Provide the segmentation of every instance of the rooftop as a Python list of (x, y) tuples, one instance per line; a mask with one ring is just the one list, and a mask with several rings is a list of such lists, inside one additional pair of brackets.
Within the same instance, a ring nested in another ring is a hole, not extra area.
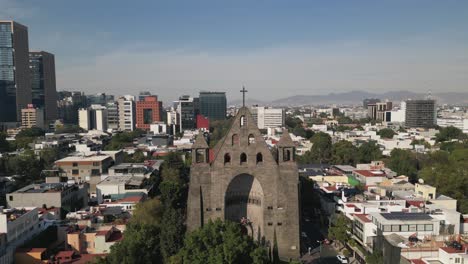
[(42, 183), (40, 184), (31, 184), (15, 191), (12, 193), (44, 193), (61, 192), (69, 189), (78, 187), (78, 185), (72, 185), (65, 183)]
[(92, 155), (90, 156), (72, 156), (61, 159), (56, 161), (56, 163), (65, 162), (72, 162), (89, 161), (94, 161), (92, 162), (102, 161), (111, 157), (108, 155)]
[(97, 185), (117, 185), (121, 184), (130, 185), (140, 186), (143, 182), (145, 179), (144, 177), (131, 175), (127, 175), (123, 176), (110, 176), (106, 178)]
[(387, 220), (403, 220), (403, 221), (408, 220), (412, 220), (421, 221), (430, 220), (434, 219), (429, 215), (424, 213), (411, 213), (397, 212), (393, 212), (391, 213), (381, 213), (380, 215)]
[(355, 214), (353, 215), (361, 221), (361, 222), (368, 223), (372, 222), (372, 221), (368, 216), (367, 214)]
[(361, 175), (365, 177), (386, 177), (386, 173), (384, 171), (378, 170), (354, 170), (354, 172)]

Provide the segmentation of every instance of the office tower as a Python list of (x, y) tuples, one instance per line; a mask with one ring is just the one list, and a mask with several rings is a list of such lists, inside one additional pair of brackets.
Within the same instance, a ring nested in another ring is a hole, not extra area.
[(119, 118), (118, 103), (116, 102), (108, 102), (106, 106), (108, 114), (108, 119), (107, 128), (110, 129), (117, 130), (119, 127)]
[(44, 109), (45, 120), (47, 123), (57, 119), (57, 94), (56, 89), (55, 66), (55, 62), (54, 55), (44, 51), (39, 51), (37, 52), (29, 52), (29, 65), (31, 77), (32, 103), (35, 107), (39, 107)]
[(142, 101), (136, 102), (136, 128), (140, 129), (149, 130), (152, 123), (162, 121), (162, 102), (158, 101), (158, 97), (154, 95), (149, 95), (144, 97)]
[(373, 120), (381, 121), (385, 121), (386, 117), (386, 112), (392, 110), (392, 102), (377, 102), (379, 103), (375, 103), (371, 104), (372, 103), (367, 104), (368, 114), (369, 117)]
[(211, 121), (218, 120), (222, 120), (226, 118), (226, 107), (227, 105), (225, 92), (200, 92), (199, 96), (200, 104), (200, 114), (206, 117)]
[(31, 104), (29, 104), (27, 108), (21, 109), (21, 127), (24, 128), (28, 128), (37, 127), (42, 129), (46, 128), (44, 126), (44, 110)]
[(92, 105), (88, 108), (79, 109), (79, 126), (86, 130), (95, 130), (106, 131), (107, 129), (108, 118), (107, 117), (107, 108), (100, 105)]
[(199, 99), (186, 95), (182, 95), (184, 96), (179, 97), (179, 100), (174, 102), (179, 120), (177, 123), (179, 126), (179, 131), (194, 129), (196, 128), (196, 117), (199, 112)]
[(151, 93), (148, 91), (141, 91), (138, 96), (138, 101), (144, 101), (145, 97), (150, 96), (151, 96)]
[(406, 103), (405, 126), (411, 128), (433, 128), (436, 124), (436, 105), (434, 100), (407, 100)]
[(268, 108), (256, 106), (255, 106), (250, 109), (251, 113), (254, 121), (258, 127), (260, 129), (271, 128), (282, 127), (284, 126), (285, 118), (285, 114), (283, 109), (279, 108)]
[(31, 102), (31, 87), (29, 65), (29, 55), (28, 32), (27, 27), (13, 21), (4, 21), (0, 20), (0, 123), (15, 123), (20, 121), (21, 115), (21, 109), (26, 108)]
[(119, 123), (119, 130), (124, 131), (133, 131), (135, 128), (135, 107), (134, 96), (126, 95), (128, 96), (123, 96), (118, 98), (117, 103), (118, 103)]
[(367, 98), (363, 100), (363, 105), (364, 109), (368, 109), (368, 105), (371, 104), (375, 104), (380, 102), (382, 100), (375, 98)]

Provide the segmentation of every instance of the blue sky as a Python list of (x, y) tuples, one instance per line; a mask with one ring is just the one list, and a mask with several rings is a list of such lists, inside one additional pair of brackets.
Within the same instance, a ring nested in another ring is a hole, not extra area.
[(80, 90), (90, 93), (99, 91), (117, 94), (135, 94), (142, 90), (148, 90), (161, 96), (165, 101), (174, 100), (182, 93), (195, 94), (201, 90), (225, 90), (232, 99), (241, 97), (238, 91), (243, 84), (249, 89), (251, 97), (259, 99), (274, 99), (296, 94), (320, 94), (356, 90), (378, 91), (409, 90), (420, 92), (468, 91), (468, 1), (334, 1), (252, 0), (222, 1), (218, 0), (166, 1), (89, 1), (85, 0), (75, 1), (53, 0), (27, 1), (0, 0), (0, 19), (13, 19), (29, 27), (30, 49), (48, 51), (56, 55), (57, 89)]

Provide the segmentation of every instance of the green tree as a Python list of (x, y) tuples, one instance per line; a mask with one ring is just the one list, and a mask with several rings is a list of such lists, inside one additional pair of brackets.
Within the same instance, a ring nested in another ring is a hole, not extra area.
[(16, 175), (15, 178), (15, 183), (17, 188), (20, 188), (30, 184), (41, 180), (41, 173), (44, 168), (43, 164), (38, 157), (37, 158), (32, 150), (27, 150), (22, 153), (16, 156), (8, 157), (6, 163), (7, 171)]
[(332, 163), (335, 164), (339, 164), (354, 165), (356, 162), (356, 157), (357, 149), (351, 142), (344, 140), (342, 140), (332, 145)]
[(383, 138), (386, 138), (390, 139), (394, 137), (393, 136), (397, 134), (395, 131), (389, 128), (385, 128), (380, 130), (376, 133), (379, 135)]
[(409, 177), (414, 180), (417, 174), (418, 168), (418, 161), (413, 153), (409, 150), (397, 149), (393, 149), (390, 154), (390, 158), (388, 162), (388, 167), (394, 171), (399, 175), (405, 175)]
[(311, 148), (311, 155), (312, 159), (321, 163), (330, 161), (332, 152), (332, 143), (330, 135), (326, 133), (322, 132), (318, 132), (310, 139), (313, 144)]
[(371, 254), (367, 255), (365, 259), (366, 263), (371, 264), (382, 264), (384, 262), (383, 259), (383, 255), (382, 251), (378, 250), (373, 250), (375, 251)]
[(458, 140), (462, 140), (467, 138), (467, 135), (463, 133), (463, 131), (455, 127), (451, 126), (443, 128), (442, 128), (438, 131), (440, 132), (436, 134), (436, 140), (437, 142), (441, 142), (450, 141), (455, 139)]
[(232, 119), (232, 117), (224, 120), (218, 120), (210, 122), (210, 130), (211, 134), (209, 138), (209, 143), (210, 147), (214, 147), (220, 140), (224, 138), (224, 137), (228, 131), (231, 125)]
[(44, 169), (52, 169), (54, 165), (54, 162), (60, 158), (60, 153), (58, 149), (54, 148), (47, 148), (40, 151), (39, 156), (41, 160), (43, 163)]
[(29, 128), (21, 130), (16, 136), (16, 138), (27, 137), (31, 137), (35, 138), (37, 137), (44, 136), (45, 135), (45, 131), (43, 129), (36, 127), (31, 127), (33, 128)]
[(269, 263), (264, 261), (268, 258), (266, 250), (256, 250), (260, 246), (253, 241), (251, 237), (242, 234), (241, 227), (237, 224), (229, 221), (223, 222), (219, 219), (214, 222), (210, 221), (200, 229), (196, 230), (188, 235), (185, 240), (185, 244), (178, 254), (182, 258), (182, 263), (199, 264), (211, 264), (226, 263), (230, 264), (239, 263)]
[(166, 262), (169, 262), (170, 257), (176, 254), (180, 249), (183, 245), (183, 240), (185, 232), (185, 227), (184, 222), (185, 218), (182, 209), (176, 209), (171, 207), (167, 207), (164, 211), (161, 226), (161, 242), (160, 240), (161, 248), (161, 252), (163, 257)]
[(329, 237), (333, 239), (338, 241), (344, 246), (346, 242), (350, 239), (349, 235), (351, 222), (350, 221), (347, 217), (341, 214), (339, 214), (332, 222), (332, 224), (329, 229)]
[(110, 141), (106, 146), (105, 149), (108, 150), (119, 150), (126, 147), (131, 146), (133, 146), (133, 141), (134, 139), (139, 137), (145, 133), (144, 131), (140, 130), (134, 130), (136, 131), (128, 132), (121, 132), (114, 135), (112, 137)]
[(55, 134), (70, 133), (82, 133), (86, 131), (80, 127), (76, 125), (65, 124), (65, 125), (58, 127), (55, 130)]
[(370, 163), (371, 161), (380, 159), (382, 156), (382, 152), (379, 147), (376, 143), (375, 141), (367, 141), (360, 145), (357, 152), (358, 162), (365, 163)]
[(413, 139), (411, 143), (411, 145), (415, 146), (416, 145), (424, 145), (425, 149), (430, 149), (431, 147), (431, 146), (428, 142), (423, 139)]
[(4, 132), (0, 132), (0, 153), (10, 151), (10, 143), (6, 140), (7, 136)]

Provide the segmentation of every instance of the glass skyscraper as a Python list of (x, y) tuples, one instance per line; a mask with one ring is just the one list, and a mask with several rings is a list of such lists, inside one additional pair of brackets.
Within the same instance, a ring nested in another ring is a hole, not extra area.
[(225, 92), (200, 92), (199, 96), (200, 110), (200, 114), (207, 118), (211, 121), (217, 120), (221, 120), (226, 118), (227, 101)]
[(31, 102), (31, 90), (29, 66), (29, 55), (28, 32), (27, 27), (12, 21), (4, 21), (0, 20), (0, 123), (11, 123), (20, 121), (21, 113), (21, 109), (26, 108)]
[(54, 55), (43, 51), (37, 52), (29, 52), (29, 62), (31, 78), (32, 98), (32, 104), (36, 107), (44, 108), (45, 120), (50, 121), (57, 119), (57, 94), (56, 90), (55, 67), (55, 62)]

